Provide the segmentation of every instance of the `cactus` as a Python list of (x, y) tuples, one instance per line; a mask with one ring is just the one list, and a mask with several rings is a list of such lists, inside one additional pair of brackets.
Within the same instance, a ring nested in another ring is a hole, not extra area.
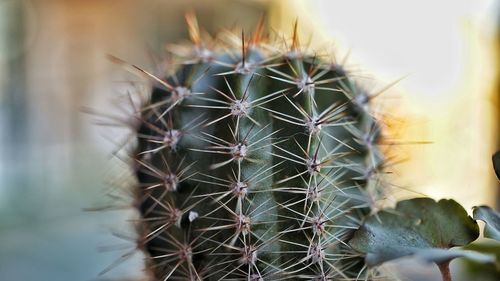
[(161, 78), (135, 67), (155, 82), (150, 98), (142, 107), (137, 135), (137, 149), (134, 157), (137, 182), (134, 192), (140, 216), (138, 247), (146, 252), (146, 267), (154, 280), (353, 280), (358, 278), (370, 280), (379, 276), (380, 272), (368, 270), (361, 255), (350, 248), (347, 242), (367, 214), (372, 212), (376, 201), (384, 194), (384, 183), (379, 179), (385, 162), (379, 146), (382, 125), (370, 112), (371, 97), (342, 65), (305, 50), (299, 43), (296, 23), (291, 40), (272, 40), (264, 36), (261, 21), (250, 38), (231, 33), (224, 42), (203, 43), (195, 17), (188, 15), (187, 19), (192, 43), (188, 55), (178, 53), (187, 49), (175, 48), (177, 58), (183, 57), (173, 73)]

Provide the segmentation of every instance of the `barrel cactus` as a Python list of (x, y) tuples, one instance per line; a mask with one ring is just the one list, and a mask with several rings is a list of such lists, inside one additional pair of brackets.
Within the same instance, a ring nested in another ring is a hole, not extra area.
[(152, 92), (140, 111), (136, 150), (133, 159), (137, 183), (133, 188), (140, 217), (138, 245), (146, 254), (146, 268), (153, 280), (349, 280), (378, 278), (381, 273), (366, 269), (363, 257), (348, 245), (349, 240), (366, 215), (372, 212), (376, 202), (385, 192), (381, 173), (384, 159), (379, 147), (382, 125), (370, 111), (371, 96), (341, 64), (328, 57), (310, 52), (300, 46), (296, 26), (291, 40), (273, 39), (263, 35), (263, 24), (259, 24), (251, 36), (231, 33), (223, 38), (204, 43), (194, 16), (187, 16), (192, 45), (174, 48), (175, 68), (170, 74), (160, 77), (135, 67), (154, 81)]

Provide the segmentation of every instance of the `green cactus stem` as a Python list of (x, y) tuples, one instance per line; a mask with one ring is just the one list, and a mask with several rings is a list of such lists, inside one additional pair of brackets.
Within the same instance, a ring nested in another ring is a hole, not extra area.
[(346, 243), (385, 190), (380, 177), (384, 159), (378, 146), (381, 136), (381, 123), (370, 114), (371, 97), (342, 65), (328, 62), (325, 57), (304, 51), (297, 40), (297, 28), (284, 49), (279, 42), (263, 38), (261, 22), (251, 38), (229, 34), (227, 41), (204, 45), (194, 17), (187, 16), (192, 43), (188, 57), (178, 58), (179, 65), (173, 74), (160, 78), (140, 70), (155, 81), (150, 99), (141, 110), (141, 124), (137, 132), (138, 145), (135, 157), (137, 182), (135, 193), (141, 219), (140, 242), (147, 256), (147, 268), (155, 280), (336, 280), (374, 279), (379, 273), (367, 270), (362, 257)]

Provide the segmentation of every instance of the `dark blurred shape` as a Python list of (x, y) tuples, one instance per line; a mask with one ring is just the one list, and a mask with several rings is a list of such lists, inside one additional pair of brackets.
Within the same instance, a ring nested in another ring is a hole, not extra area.
[(500, 151), (499, 151), (495, 153), (492, 158), (493, 162), (494, 169), (498, 179), (500, 180)]

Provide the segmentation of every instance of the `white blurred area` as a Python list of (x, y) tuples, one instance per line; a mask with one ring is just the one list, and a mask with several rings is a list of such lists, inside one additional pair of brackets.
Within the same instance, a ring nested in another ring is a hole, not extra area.
[(374, 91), (398, 79), (404, 78), (376, 100), (389, 115), (396, 135), (402, 142), (427, 141), (431, 144), (405, 145), (398, 146), (393, 149), (404, 162), (394, 166), (395, 173), (391, 180), (400, 188), (394, 188), (398, 198), (404, 198), (425, 195), (435, 198), (453, 198), (470, 210), (474, 205), (486, 204), (494, 206), (498, 203), (498, 186), (491, 164), (491, 156), (498, 147), (499, 91), (496, 80), (498, 76), (497, 32), (499, 3), (493, 0), (400, 1), (396, 0), (362, 1), (320, 0), (299, 0), (283, 2), (277, 1), (271, 18), (276, 30), (291, 30), (293, 20), (298, 19), (303, 42), (311, 42), (311, 49), (331, 45), (340, 57), (349, 54), (348, 64), (361, 76), (369, 76), (368, 85), (375, 83)]
[[(393, 118), (394, 129), (403, 141), (431, 141), (431, 144), (397, 146), (397, 151), (405, 162), (395, 166), (394, 180), (397, 185), (437, 198), (454, 198), (468, 208), (478, 204), (496, 205), (498, 196), (489, 158), (498, 140), (498, 96), (494, 91), (497, 66), (493, 38), (498, 16), (498, 3), (492, 0), (401, 1), (279, 0), (106, 0), (0, 0), (0, 281), (61, 280), (84, 281), (99, 279), (98, 273), (116, 260), (130, 248), (114, 251), (98, 252), (101, 246), (127, 246), (127, 242), (111, 236), (111, 230), (126, 234), (134, 233), (125, 221), (132, 216), (130, 212), (84, 212), (84, 208), (100, 206), (110, 178), (116, 182), (116, 172), (123, 169), (123, 163), (109, 156), (119, 142), (113, 130), (93, 125), (94, 116), (83, 113), (82, 108), (90, 107), (100, 112), (111, 113), (116, 111), (115, 101), (123, 95), (132, 77), (105, 58), (108, 53), (151, 70), (156, 67), (149, 53), (162, 54), (165, 43), (187, 38), (183, 15), (188, 10), (195, 9), (201, 25), (210, 31), (241, 24), (249, 30), (263, 13), (268, 15), (269, 26), (290, 33), (294, 20), (298, 17), (303, 44), (313, 34), (311, 46), (321, 48), (332, 45), (324, 42), (334, 42), (336, 52), (341, 57), (350, 52), (348, 66), (361, 76), (369, 75), (374, 90), (402, 77), (408, 76), (377, 99)], [(141, 273), (141, 255), (135, 255), (128, 263), (122, 264), (102, 278), (123, 278)], [(395, 189), (400, 197), (414, 197), (420, 194)]]

